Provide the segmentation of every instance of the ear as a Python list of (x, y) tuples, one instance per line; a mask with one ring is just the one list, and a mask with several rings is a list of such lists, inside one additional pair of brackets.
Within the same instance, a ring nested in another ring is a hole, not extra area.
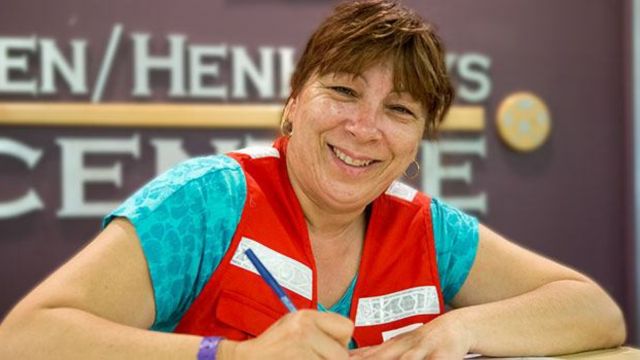
[(287, 119), (291, 122), (293, 117), (295, 117), (295, 113), (297, 108), (297, 97), (295, 98), (290, 98), (284, 108), (282, 120)]

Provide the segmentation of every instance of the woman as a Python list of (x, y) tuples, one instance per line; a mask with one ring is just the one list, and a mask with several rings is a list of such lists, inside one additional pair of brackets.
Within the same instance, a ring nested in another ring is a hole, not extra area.
[[(292, 91), (283, 115), (283, 136), (270, 148), (245, 149), (225, 156), (197, 158), (180, 165), (146, 185), (105, 219), (105, 230), (82, 251), (25, 297), (4, 320), (0, 332), (0, 358), (156, 358), (285, 359), (292, 358), (459, 359), (471, 351), (495, 356), (556, 354), (620, 345), (626, 337), (621, 310), (599, 286), (581, 274), (514, 245), (461, 212), (395, 181), (414, 160), (422, 137), (432, 137), (452, 101), (453, 93), (447, 77), (440, 40), (416, 14), (389, 0), (372, 0), (342, 3), (312, 36), (292, 78)], [(254, 249), (301, 311), (288, 314), (243, 254), (246, 248)], [(455, 308), (445, 313), (445, 302)]]

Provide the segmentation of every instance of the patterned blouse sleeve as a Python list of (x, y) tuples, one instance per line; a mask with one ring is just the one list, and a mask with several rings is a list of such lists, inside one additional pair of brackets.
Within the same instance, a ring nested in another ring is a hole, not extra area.
[(228, 249), (241, 215), (246, 195), (246, 186), (243, 173), (238, 163), (226, 156), (210, 156), (191, 159), (178, 165), (146, 184), (112, 212), (103, 219), (103, 227), (116, 217), (126, 217), (134, 226), (144, 252), (152, 283), (157, 316), (151, 329), (163, 331), (172, 331), (204, 286)]
[(439, 276), (445, 303), (450, 303), (464, 283), (473, 264), (478, 246), (478, 228), (479, 224), (477, 219), (437, 199), (433, 198), (431, 202), (431, 209)]

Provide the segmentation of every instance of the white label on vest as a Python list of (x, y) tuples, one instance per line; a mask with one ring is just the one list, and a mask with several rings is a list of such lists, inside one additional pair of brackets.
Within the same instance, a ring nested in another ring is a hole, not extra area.
[(254, 240), (243, 237), (235, 253), (231, 260), (231, 264), (255, 273), (259, 274), (257, 270), (253, 265), (244, 252), (246, 249), (251, 248), (256, 255), (280, 285), (310, 300), (312, 299), (312, 270), (302, 263), (277, 252)]
[(394, 181), (389, 187), (386, 191), (385, 194), (392, 196), (394, 196), (407, 201), (412, 202), (416, 195), (418, 191), (412, 187), (398, 181)]
[(414, 330), (422, 326), (424, 324), (422, 323), (414, 323), (416, 324), (412, 324), (396, 329), (383, 332), (382, 333), (383, 342), (388, 340), (394, 337)]
[(256, 159), (268, 157), (274, 157), (279, 158), (279, 151), (275, 148), (271, 147), (259, 146), (254, 146), (232, 151), (235, 153), (239, 153), (249, 155), (251, 158)]
[(423, 286), (408, 289), (390, 294), (374, 297), (360, 298), (358, 302), (356, 317), (355, 322), (355, 326), (365, 326), (378, 325), (388, 323), (413, 316), (419, 315), (440, 314), (440, 307), (436, 286)]

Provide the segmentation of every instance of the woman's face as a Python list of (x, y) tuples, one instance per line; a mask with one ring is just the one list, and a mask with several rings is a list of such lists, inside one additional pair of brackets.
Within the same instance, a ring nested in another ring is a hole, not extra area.
[(390, 62), (368, 68), (360, 75), (341, 73), (310, 78), (296, 98), (289, 104), (288, 117), (292, 124), (293, 132), (288, 145), (287, 164), (292, 183), (300, 197), (300, 192), (317, 205), (328, 210), (360, 210), (387, 189), (390, 183), (402, 174), (415, 157), (421, 140), (425, 124), (425, 115), (422, 105), (405, 92), (398, 93), (394, 88), (392, 67)]

